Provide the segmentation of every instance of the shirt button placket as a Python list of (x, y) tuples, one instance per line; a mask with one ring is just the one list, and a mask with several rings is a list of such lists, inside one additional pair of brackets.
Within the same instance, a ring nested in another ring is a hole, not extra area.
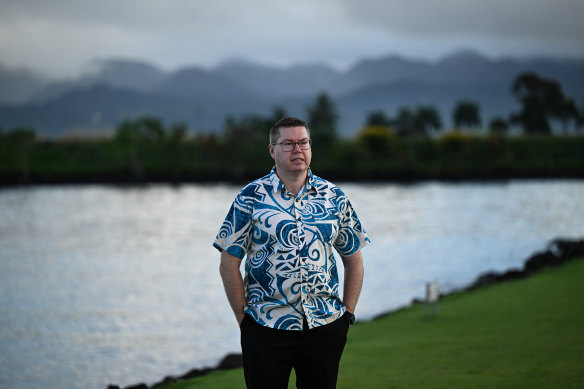
[(300, 274), (301, 286), (300, 290), (302, 302), (303, 306), (308, 303), (308, 299), (305, 282), (306, 277), (304, 267), (305, 259), (302, 255), (303, 251), (302, 249), (304, 244), (304, 235), (302, 219), (301, 199), (299, 195), (295, 200), (294, 205), (296, 217), (296, 221), (298, 234), (298, 252), (300, 263)]

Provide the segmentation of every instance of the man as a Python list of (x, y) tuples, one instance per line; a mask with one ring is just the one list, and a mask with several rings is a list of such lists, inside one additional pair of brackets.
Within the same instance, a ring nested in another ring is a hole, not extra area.
[[(213, 244), (221, 253), (220, 272), (228, 300), (240, 326), (245, 380), (248, 389), (267, 388), (272, 389), (287, 388), (291, 369), (295, 369), (298, 388), (335, 388), (340, 360), (349, 327), (354, 321), (354, 313), (363, 282), (363, 261), (360, 249), (370, 242), (349, 201), (338, 187), (312, 174), (310, 169), (311, 155), (311, 141), (308, 127), (302, 119), (286, 117), (279, 120), (271, 129), (269, 151), (276, 164), (270, 174), (249, 184), (238, 194)], [(339, 281), (333, 249), (341, 256), (345, 272), (343, 298), (339, 296)], [(238, 268), (245, 256), (245, 282)]]

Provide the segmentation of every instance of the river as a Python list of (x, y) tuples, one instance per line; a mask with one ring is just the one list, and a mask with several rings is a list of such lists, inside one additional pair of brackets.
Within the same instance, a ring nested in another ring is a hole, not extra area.
[[(210, 245), (240, 186), (191, 184), (176, 187), (161, 185), (127, 187), (105, 186), (41, 186), (0, 190), (0, 388), (52, 388), (105, 389), (108, 384), (129, 385), (144, 381), (150, 385), (168, 375), (180, 375), (194, 367), (214, 366), (226, 353), (239, 351), (239, 333), (218, 276), (218, 252)], [(520, 268), (527, 257), (557, 237), (584, 238), (584, 180), (515, 180), (501, 182), (389, 184), (340, 184), (354, 206), (373, 242), (364, 251), (366, 272), (364, 287), (356, 314), (361, 321), (409, 304), (413, 298), (422, 298), (425, 282), (437, 280), (443, 292), (464, 287), (485, 271)]]

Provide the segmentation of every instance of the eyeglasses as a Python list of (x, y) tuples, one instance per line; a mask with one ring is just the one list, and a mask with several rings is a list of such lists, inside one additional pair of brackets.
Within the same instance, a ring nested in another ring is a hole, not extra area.
[(294, 150), (295, 146), (298, 145), (301, 150), (307, 150), (311, 148), (312, 140), (310, 139), (303, 139), (303, 140), (296, 142), (286, 141), (278, 143), (273, 143), (273, 145), (278, 145), (278, 144), (282, 146), (282, 150), (286, 152), (290, 152)]

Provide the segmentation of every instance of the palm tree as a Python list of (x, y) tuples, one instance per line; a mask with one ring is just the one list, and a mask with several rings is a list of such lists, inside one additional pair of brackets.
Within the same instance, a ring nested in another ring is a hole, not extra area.
[(578, 109), (573, 99), (564, 96), (564, 97), (557, 105), (552, 113), (552, 116), (560, 120), (564, 133), (567, 132), (568, 123), (571, 121), (577, 123), (579, 118), (579, 114)]
[(504, 119), (499, 117), (495, 117), (490, 120), (489, 125), (489, 130), (491, 134), (502, 135), (508, 132), (508, 122)]
[(307, 108), (308, 116), (308, 123), (310, 130), (312, 139), (321, 147), (329, 147), (336, 139), (337, 135), (336, 131), (338, 119), (337, 111), (334, 103), (327, 93), (323, 92), (317, 95), (313, 105)]
[(470, 100), (461, 100), (455, 107), (453, 114), (453, 120), (456, 127), (463, 127), (472, 128), (481, 124), (480, 111), (478, 104)]
[(366, 126), (368, 127), (372, 126), (383, 127), (388, 127), (391, 125), (391, 121), (386, 115), (383, 111), (379, 110), (380, 111), (373, 111), (368, 114), (366, 121)]
[(442, 124), (439, 113), (434, 107), (428, 106), (422, 106), (417, 109), (415, 116), (416, 124), (416, 132), (419, 132), (425, 135), (428, 135), (428, 129), (440, 130), (442, 128)]
[(398, 110), (397, 116), (394, 122), (398, 133), (402, 135), (410, 135), (416, 133), (416, 117), (414, 113), (409, 107), (403, 107)]

